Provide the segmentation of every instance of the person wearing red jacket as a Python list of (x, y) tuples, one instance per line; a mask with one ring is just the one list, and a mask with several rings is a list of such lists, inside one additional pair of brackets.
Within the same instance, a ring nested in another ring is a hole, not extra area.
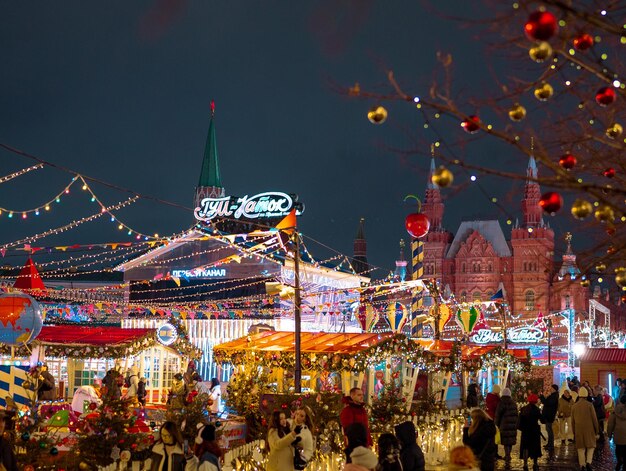
[(350, 396), (343, 397), (343, 402), (345, 405), (340, 414), (340, 422), (344, 432), (344, 437), (347, 427), (353, 423), (361, 423), (365, 428), (367, 432), (367, 446), (371, 447), (373, 443), (370, 433), (368, 417), (364, 402), (364, 395), (362, 389), (358, 388), (352, 388), (350, 391)]
[(487, 394), (486, 399), (486, 411), (489, 416), (492, 420), (495, 418), (495, 413), (498, 405), (500, 401), (500, 395), (501, 389), (498, 384), (493, 384), (492, 391)]

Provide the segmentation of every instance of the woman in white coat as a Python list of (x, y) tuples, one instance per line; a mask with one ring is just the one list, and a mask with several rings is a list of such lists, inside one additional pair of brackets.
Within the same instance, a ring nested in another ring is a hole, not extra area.
[(212, 401), (210, 408), (210, 413), (217, 415), (221, 414), (223, 410), (221, 399), (221, 389), (220, 382), (218, 378), (212, 378), (209, 391), (209, 397)]
[(315, 444), (313, 436), (313, 427), (309, 412), (306, 408), (300, 406), (294, 413), (293, 418), (291, 421), (291, 429), (297, 432), (295, 448), (301, 450), (302, 457), (308, 462), (312, 459), (315, 448)]

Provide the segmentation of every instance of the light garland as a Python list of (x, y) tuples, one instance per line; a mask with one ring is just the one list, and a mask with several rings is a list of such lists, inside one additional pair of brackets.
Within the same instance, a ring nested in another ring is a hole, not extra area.
[(43, 164), (38, 164), (33, 166), (32, 166), (18, 171), (0, 178), (0, 184), (4, 183), (25, 174), (31, 171), (36, 170), (43, 168)]

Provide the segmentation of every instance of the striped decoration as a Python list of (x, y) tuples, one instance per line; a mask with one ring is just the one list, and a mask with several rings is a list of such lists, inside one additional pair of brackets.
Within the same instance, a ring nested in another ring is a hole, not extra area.
[(22, 387), (22, 383), (27, 379), (27, 373), (29, 369), (29, 366), (0, 365), (0, 405), (6, 407), (6, 402), (5, 398), (8, 396), (12, 398), (17, 404), (24, 405), (30, 404), (32, 398), (34, 398), (34, 392), (31, 390), (27, 390)]
[[(423, 276), (424, 268), (423, 259), (424, 261), (424, 243), (414, 237), (411, 242), (412, 264), (412, 279), (417, 280)], [(411, 304), (411, 336), (416, 337), (422, 336), (422, 323), (418, 321), (417, 317), (420, 313), (422, 309), (423, 297), (421, 292), (414, 288)]]

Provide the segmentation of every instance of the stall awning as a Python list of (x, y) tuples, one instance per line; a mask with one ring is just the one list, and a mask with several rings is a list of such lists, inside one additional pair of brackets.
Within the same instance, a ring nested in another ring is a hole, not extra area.
[(126, 344), (131, 344), (149, 336), (154, 336), (155, 329), (145, 328), (140, 328), (128, 329), (117, 327), (92, 327), (69, 325), (60, 325), (56, 326), (44, 326), (37, 338), (37, 341), (44, 345), (87, 345), (96, 346), (111, 345), (120, 346)]
[(587, 348), (584, 353), (580, 357), (580, 361), (585, 362), (600, 362), (609, 364), (614, 363), (622, 364), (626, 362), (626, 349), (620, 348)]
[[(452, 353), (454, 342), (447, 340), (413, 339), (416, 343), (437, 356), (443, 357), (448, 356)], [(479, 358), (496, 349), (501, 348), (499, 345), (461, 345), (461, 353), (463, 360), (475, 359)], [(529, 353), (527, 349), (507, 349), (506, 351), (508, 354), (521, 361), (527, 361)]]

